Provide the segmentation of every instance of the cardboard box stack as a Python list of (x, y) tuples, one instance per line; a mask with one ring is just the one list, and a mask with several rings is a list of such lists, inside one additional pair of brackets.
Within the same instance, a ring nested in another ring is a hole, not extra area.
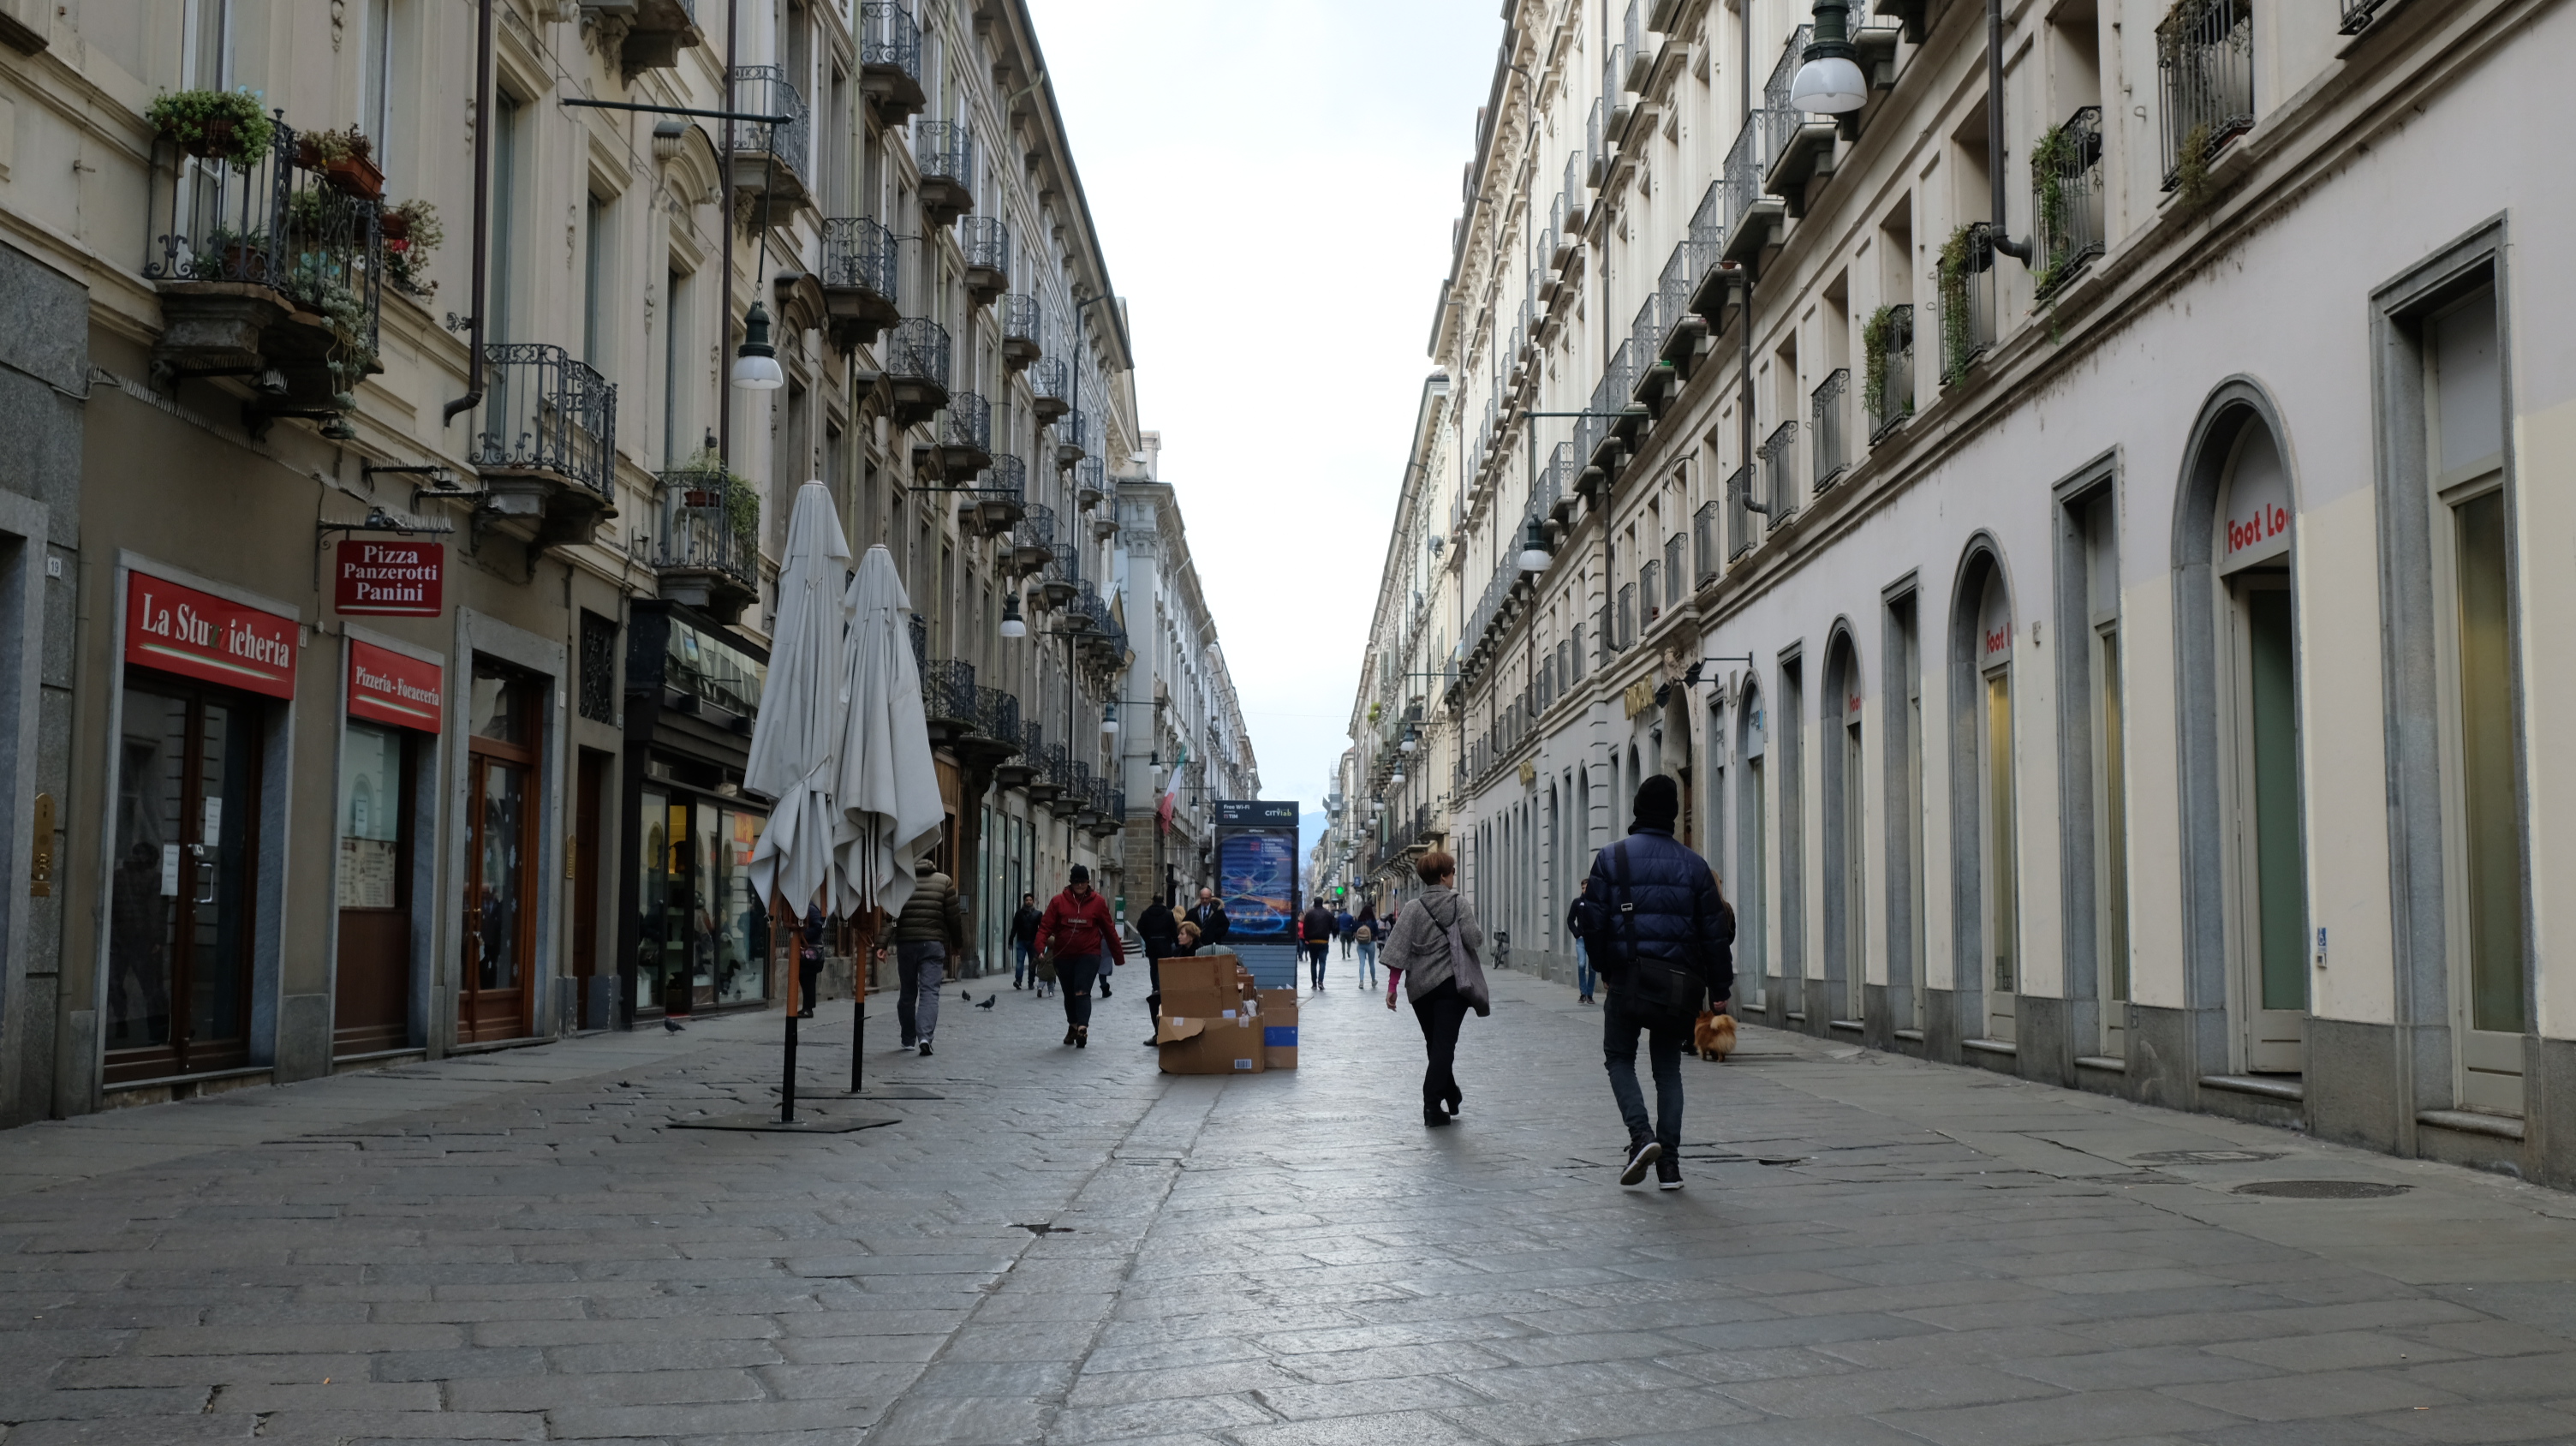
[(1297, 1069), (1298, 991), (1293, 986), (1285, 989), (1264, 989), (1256, 991), (1259, 1007), (1258, 1019), (1263, 1029), (1267, 1069), (1292, 1070)]
[(1156, 1031), (1161, 1071), (1178, 1074), (1260, 1073), (1274, 1067), (1294, 1068), (1294, 990), (1287, 1007), (1288, 1049), (1284, 1065), (1269, 1044), (1273, 992), (1256, 990), (1253, 977), (1232, 954), (1166, 958), (1160, 964), (1161, 1002)]

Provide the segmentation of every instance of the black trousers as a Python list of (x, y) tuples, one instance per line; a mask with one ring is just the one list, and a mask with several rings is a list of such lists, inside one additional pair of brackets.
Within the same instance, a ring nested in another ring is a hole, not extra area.
[(1314, 940), (1305, 945), (1309, 957), (1312, 987), (1320, 990), (1323, 986), (1328, 958), (1329, 942), (1324, 940)]
[(1100, 975), (1106, 956), (1072, 956), (1058, 955), (1056, 966), (1065, 1014), (1069, 1026), (1087, 1026), (1090, 1022), (1093, 1004), (1091, 988)]
[(1464, 1019), (1473, 1007), (1452, 981), (1446, 981), (1412, 1003), (1425, 1038), (1428, 1058), (1423, 1087), (1423, 1100), (1426, 1111), (1438, 1108), (1447, 1100), (1460, 1094), (1453, 1070), (1456, 1047)]

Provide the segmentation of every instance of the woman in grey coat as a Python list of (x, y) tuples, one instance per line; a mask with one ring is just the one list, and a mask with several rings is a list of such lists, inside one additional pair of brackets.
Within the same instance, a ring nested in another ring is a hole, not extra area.
[[(1400, 974), (1426, 1039), (1428, 1063), (1422, 1089), (1426, 1127), (1448, 1126), (1464, 1100), (1452, 1068), (1462, 1022), (1470, 1009), (1481, 1016), (1490, 1012), (1490, 994), (1477, 957), (1484, 937), (1470, 907), (1454, 890), (1455, 860), (1437, 849), (1418, 858), (1415, 868), (1426, 888), (1411, 905), (1400, 910), (1381, 957), (1391, 974)], [(1460, 950), (1451, 949), (1453, 931)], [(1387, 1007), (1395, 1008), (1391, 987)]]

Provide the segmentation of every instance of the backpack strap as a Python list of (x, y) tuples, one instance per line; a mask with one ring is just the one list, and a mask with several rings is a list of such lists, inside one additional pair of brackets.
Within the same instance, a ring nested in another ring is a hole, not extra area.
[(1634, 903), (1631, 893), (1629, 874), (1628, 840), (1624, 838), (1610, 848), (1612, 888), (1611, 907), (1626, 967), (1632, 974), (1638, 962), (1636, 946)]

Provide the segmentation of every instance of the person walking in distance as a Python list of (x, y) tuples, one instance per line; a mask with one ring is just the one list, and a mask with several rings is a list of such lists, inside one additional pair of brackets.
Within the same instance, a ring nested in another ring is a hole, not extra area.
[(1031, 971), (1037, 930), (1042, 917), (1033, 893), (1024, 893), (1011, 923), (1011, 938), (1014, 956), (1014, 991), (1022, 989)]
[(1339, 909), (1335, 917), (1336, 934), (1339, 940), (1340, 957), (1346, 962), (1352, 960), (1357, 921), (1346, 906)]
[(1355, 941), (1359, 987), (1365, 990), (1375, 989), (1377, 981), (1378, 946), (1372, 925), (1362, 924), (1357, 926)]
[[(1139, 918), (1136, 928), (1141, 947), (1149, 966), (1149, 994), (1146, 1001), (1150, 1018), (1159, 1015), (1161, 999), (1159, 968), (1161, 960), (1183, 952), (1180, 933), (1182, 926), (1163, 897), (1158, 894)], [(1158, 1042), (1150, 1035), (1146, 1042), (1150, 1047)]]
[[(1682, 1188), (1678, 1157), (1683, 1101), (1680, 1061), (1704, 998), (1724, 1002), (1732, 992), (1734, 919), (1705, 860), (1674, 838), (1680, 795), (1673, 779), (1659, 773), (1644, 780), (1633, 797), (1633, 823), (1626, 838), (1600, 851), (1568, 918), (1569, 932), (1580, 938), (1609, 998), (1603, 1007), (1605, 1068), (1629, 1139), (1620, 1182), (1635, 1186), (1651, 1167), (1662, 1190)], [(1635, 1068), (1639, 1033), (1646, 1035), (1657, 1095), (1656, 1115), (1650, 1126)]]
[(1053, 950), (1068, 1026), (1064, 1044), (1086, 1049), (1092, 1002), (1090, 990), (1105, 961), (1123, 957), (1123, 943), (1107, 902), (1092, 889), (1088, 867), (1076, 863), (1069, 872), (1068, 887), (1049, 902), (1040, 924), (1036, 945), (1040, 951)]
[(1301, 922), (1301, 938), (1309, 963), (1312, 989), (1319, 992), (1323, 989), (1331, 942), (1336, 932), (1335, 919), (1321, 902), (1311, 903)]
[(819, 902), (810, 904), (797, 934), (799, 977), (799, 1018), (813, 1019), (824, 962), (824, 947), (827, 921)]
[(1186, 918), (1199, 927), (1201, 948), (1226, 945), (1230, 931), (1230, 920), (1212, 888), (1201, 887), (1198, 902), (1187, 913)]
[[(1490, 1014), (1490, 994), (1479, 959), (1484, 933), (1464, 899), (1454, 891), (1455, 861), (1448, 853), (1434, 849), (1417, 859), (1414, 870), (1425, 887), (1413, 906), (1403, 911), (1386, 944), (1385, 963), (1391, 975), (1400, 975), (1425, 1037), (1428, 1059), (1422, 1091), (1425, 1126), (1442, 1127), (1452, 1123), (1464, 1100), (1454, 1073), (1455, 1050), (1464, 1018), (1470, 1010), (1481, 1016)], [(1395, 1008), (1391, 978), (1387, 1007)]]
[(922, 1056), (931, 1056), (939, 1011), (939, 998), (947, 963), (953, 955), (962, 953), (965, 925), (962, 903), (953, 881), (926, 858), (916, 863), (916, 887), (896, 918), (895, 934), (899, 984), (897, 1010), (903, 1049), (917, 1048)]

